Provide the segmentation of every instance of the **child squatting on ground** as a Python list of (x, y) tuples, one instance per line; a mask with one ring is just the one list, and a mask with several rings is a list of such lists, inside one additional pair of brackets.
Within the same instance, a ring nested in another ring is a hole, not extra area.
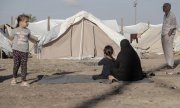
[(10, 35), (10, 39), (14, 41), (12, 42), (13, 56), (14, 63), (13, 70), (13, 78), (11, 82), (11, 85), (16, 85), (17, 83), (17, 79), (16, 81), (18, 71), (20, 66), (21, 66), (21, 77), (22, 83), (21, 81), (21, 86), (30, 86), (29, 83), (26, 82), (27, 68), (28, 55), (29, 49), (29, 44), (28, 40), (30, 40), (30, 39), (37, 42), (39, 40), (36, 37), (32, 36), (30, 30), (27, 28), (29, 24), (29, 16), (22, 14), (23, 15), (19, 15), (17, 19), (17, 24), (16, 28), (12, 30), (12, 32), (8, 35)]

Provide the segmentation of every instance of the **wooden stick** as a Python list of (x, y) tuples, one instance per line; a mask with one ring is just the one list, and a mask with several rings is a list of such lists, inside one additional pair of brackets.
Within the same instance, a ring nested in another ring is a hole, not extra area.
[(14, 19), (12, 15), (11, 18), (11, 26), (14, 26)]
[(123, 27), (124, 25), (123, 18), (121, 18), (121, 34), (124, 35)]
[(2, 48), (0, 47), (1, 58), (2, 60)]
[(47, 26), (47, 30), (50, 31), (50, 16), (48, 16), (48, 21)]

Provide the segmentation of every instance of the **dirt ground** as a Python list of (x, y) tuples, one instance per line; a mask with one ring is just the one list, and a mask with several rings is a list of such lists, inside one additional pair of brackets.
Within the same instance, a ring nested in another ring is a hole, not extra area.
[[(12, 71), (13, 63), (12, 59), (6, 59), (0, 60), (0, 108), (114, 108), (112, 107), (121, 108), (180, 108), (180, 75), (167, 75), (166, 72), (180, 72), (180, 64), (174, 69), (169, 70), (167, 69), (161, 69), (161, 65), (165, 63), (163, 56), (151, 56), (142, 60), (142, 67), (145, 72), (151, 71), (156, 74), (154, 77), (145, 79), (144, 80), (132, 83), (123, 82), (121, 83), (106, 84), (100, 83), (84, 83), (62, 84), (37, 84), (37, 75), (51, 75), (57, 73), (66, 73), (75, 74), (92, 75), (97, 74), (101, 72), (102, 67), (97, 66), (94, 60), (85, 60), (81, 61), (67, 60), (38, 60), (34, 58), (29, 59), (28, 66), (28, 81), (31, 85), (31, 87), (21, 87), (19, 84), (15, 86), (11, 86), (10, 82), (12, 78)], [(180, 56), (175, 56), (176, 64), (180, 63)], [(20, 81), (20, 78), (17, 79)]]

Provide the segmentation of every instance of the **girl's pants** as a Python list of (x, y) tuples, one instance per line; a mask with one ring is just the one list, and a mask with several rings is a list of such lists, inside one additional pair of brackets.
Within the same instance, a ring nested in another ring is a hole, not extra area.
[(16, 78), (17, 78), (17, 74), (20, 66), (21, 66), (21, 75), (22, 81), (26, 81), (27, 69), (28, 54), (28, 52), (23, 52), (15, 50), (13, 50), (13, 56), (14, 62), (13, 73), (13, 77)]

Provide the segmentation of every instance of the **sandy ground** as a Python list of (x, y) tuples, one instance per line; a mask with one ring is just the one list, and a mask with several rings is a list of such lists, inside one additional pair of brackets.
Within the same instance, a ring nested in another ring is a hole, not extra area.
[[(37, 75), (51, 75), (55, 73), (62, 73), (62, 72), (74, 74), (80, 74), (91, 75), (96, 74), (101, 72), (101, 67), (95, 65), (94, 61), (81, 61), (59, 60), (38, 60), (34, 58), (29, 59), (28, 66), (28, 82), (31, 83), (31, 87), (21, 87), (19, 84), (15, 86), (11, 86), (10, 83), (12, 76), (12, 69), (13, 63), (12, 59), (0, 60), (0, 108), (114, 108), (112, 107), (121, 108), (180, 108), (180, 75), (166, 75), (165, 72), (180, 72), (180, 64), (174, 70), (162, 69), (158, 68), (165, 62), (163, 56), (150, 56), (149, 59), (142, 59), (142, 66), (144, 71), (152, 71), (157, 75), (151, 78), (145, 79), (141, 81), (132, 83), (115, 83), (111, 84), (95, 83), (84, 83), (62, 84), (50, 84), (46, 85), (37, 83)], [(180, 56), (176, 56), (176, 63), (180, 62)], [(17, 79), (20, 81), (20, 78)]]

